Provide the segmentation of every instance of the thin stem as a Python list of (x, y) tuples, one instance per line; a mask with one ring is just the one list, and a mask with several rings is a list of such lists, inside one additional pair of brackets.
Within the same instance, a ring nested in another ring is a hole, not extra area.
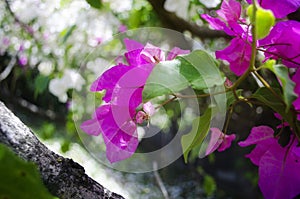
[(291, 60), (297, 58), (299, 56), (300, 56), (300, 55), (297, 55), (297, 56), (293, 58), (281, 57), (283, 56), (276, 53), (268, 51), (267, 50), (258, 48), (259, 51), (269, 53), (267, 54), (273, 55), (287, 61), (297, 65), (300, 65), (300, 63), (296, 62), (297, 61)]
[(240, 100), (240, 99), (236, 92), (236, 89), (233, 89), (232, 91), (236, 100)]
[(256, 13), (257, 9), (256, 5), (256, 1), (254, 0), (253, 3), (253, 11), (252, 16), (253, 14), (252, 29), (252, 36), (251, 53), (251, 57), (249, 66), (246, 72), (233, 84), (231, 88), (232, 90), (236, 90), (237, 88), (240, 84), (242, 82), (248, 77), (251, 72), (255, 70), (255, 63), (257, 50), (256, 47), (257, 38), (256, 33)]
[[(223, 132), (226, 136), (227, 132), (227, 130), (232, 116), (234, 107), (236, 103), (235, 103), (231, 105), (229, 109), (229, 111), (226, 118), (226, 121), (223, 128)], [(235, 101), (238, 102), (240, 101)]]
[(198, 95), (186, 95), (176, 94), (172, 94), (177, 98), (184, 98), (182, 99), (191, 98), (199, 98), (212, 96), (216, 95), (223, 94), (231, 90), (230, 88), (226, 89), (224, 90), (226, 91), (221, 91), (213, 93), (202, 94)]
[(231, 90), (232, 89), (228, 88), (224, 91), (222, 91), (214, 93), (210, 93), (198, 95), (182, 95), (178, 93), (174, 94), (173, 95), (172, 93), (173, 97), (167, 100), (161, 104), (154, 108), (157, 109), (158, 109), (167, 104), (175, 100), (180, 98), (183, 99), (199, 98), (212, 96), (216, 95), (223, 94)]
[(278, 95), (278, 93), (273, 90), (273, 89), (269, 84), (257, 71), (253, 71), (253, 73), (255, 76), (256, 77), (257, 77), (266, 88), (271, 91), (273, 95), (277, 98), (285, 105), (285, 103), (280, 95)]
[(157, 109), (158, 109), (167, 104), (175, 100), (176, 99), (178, 98), (175, 96), (167, 100), (158, 106), (154, 108)]
[(279, 46), (283, 45), (284, 46), (291, 46), (291, 44), (287, 43), (272, 43), (270, 44), (260, 45), (260, 47), (265, 48), (266, 47)]

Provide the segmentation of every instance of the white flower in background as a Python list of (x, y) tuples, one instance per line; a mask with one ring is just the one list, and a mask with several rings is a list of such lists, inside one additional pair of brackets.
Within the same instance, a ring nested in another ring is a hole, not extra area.
[(173, 12), (178, 16), (184, 19), (188, 19), (188, 12), (189, 0), (166, 0), (165, 4), (164, 5), (165, 10), (170, 11), (168, 12)]
[[(32, 51), (28, 52), (28, 48), (25, 49), (29, 62), (30, 66), (34, 67), (43, 60), (50, 54), (54, 55), (56, 60), (63, 60), (62, 66), (71, 64), (69, 62), (81, 62), (91, 50), (102, 42), (111, 38), (121, 24), (118, 18), (109, 11), (92, 9), (89, 4), (84, 0), (69, 1), (53, 0), (13, 0), (10, 5), (17, 16), (22, 22), (27, 23), (30, 21), (30, 30), (33, 31), (34, 37), (41, 42), (42, 46), (35, 52)], [(7, 14), (4, 3), (0, 1), (0, 23), (3, 24), (3, 31), (0, 30), (0, 45), (0, 52), (2, 54), (6, 51), (10, 54), (14, 55), (19, 48), (19, 45), (24, 42), (23, 33), (23, 29), (16, 23), (12, 23), (13, 20), (11, 16)], [(107, 1), (111, 6), (119, 11), (123, 11), (132, 9), (132, 0), (117, 0)], [(63, 56), (68, 52), (68, 60)], [(32, 49), (35, 48), (33, 43)], [(62, 70), (60, 67), (56, 69)]]
[(66, 69), (62, 78), (55, 78), (50, 81), (49, 86), (49, 91), (58, 98), (60, 102), (66, 102), (68, 98), (67, 93), (68, 90), (71, 89), (75, 89), (78, 91), (80, 91), (82, 87), (85, 82), (84, 80), (79, 73), (78, 73), (73, 69)]
[(110, 4), (110, 7), (113, 11), (121, 13), (121, 12), (130, 11), (132, 8), (132, 0), (103, 0), (103, 2), (106, 2)]
[(87, 69), (88, 69), (94, 73), (97, 78), (99, 76), (111, 65), (110, 62), (105, 59), (101, 58), (98, 58), (93, 61), (89, 61), (87, 64)]
[(199, 2), (206, 6), (208, 8), (213, 8), (217, 6), (221, 3), (221, 0), (199, 0)]
[[(22, 22), (28, 23), (34, 19), (39, 15), (39, 12), (37, 12), (39, 9), (39, 1), (35, 0), (24, 0), (22, 1), (12, 1), (11, 6), (12, 11), (19, 17), (22, 19)], [(30, 9), (27, 8), (31, 7), (30, 8)]]
[(59, 101), (65, 103), (67, 101), (68, 97), (66, 91), (67, 93), (68, 88), (67, 88), (65, 83), (62, 79), (56, 78), (55, 78), (51, 80), (49, 84), (49, 90), (51, 93), (57, 97), (58, 97)]
[(88, 20), (88, 27), (80, 27), (85, 29), (84, 30), (88, 35), (88, 44), (93, 47), (97, 46), (100, 42), (111, 39), (113, 34), (113, 31), (114, 27), (118, 27), (120, 24), (119, 20), (110, 12), (102, 12), (100, 16), (99, 15), (99, 14), (95, 16), (91, 15), (87, 20)]
[(49, 61), (45, 61), (41, 62), (38, 66), (38, 69), (41, 74), (45, 76), (46, 76), (50, 75), (53, 71), (54, 69), (53, 64)]
[(66, 85), (69, 89), (73, 88), (79, 91), (81, 90), (83, 85), (84, 85), (85, 81), (80, 74), (73, 69), (66, 69), (62, 78)]

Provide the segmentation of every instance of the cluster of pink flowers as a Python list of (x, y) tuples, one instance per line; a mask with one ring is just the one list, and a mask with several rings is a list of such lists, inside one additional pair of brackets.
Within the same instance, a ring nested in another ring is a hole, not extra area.
[[(229, 35), (234, 37), (228, 47), (222, 50), (216, 52), (216, 58), (228, 61), (231, 69), (236, 75), (240, 76), (248, 69), (251, 56), (251, 46), (252, 38), (250, 25), (246, 24), (246, 19), (241, 18), (241, 13), (242, 9), (240, 3), (234, 0), (224, 0), (221, 6), (221, 9), (217, 11), (218, 17), (214, 18), (207, 14), (201, 14), (202, 18), (209, 22), (209, 23), (214, 29), (223, 31)], [(300, 41), (299, 36), (300, 32), (300, 22), (289, 20), (287, 21), (278, 22), (267, 37), (258, 41), (257, 48), (265, 51), (266, 59), (282, 59), (283, 64), (289, 67), (294, 67), (298, 68), (300, 65), (300, 54), (299, 56)], [(274, 1), (263, 0), (259, 3), (263, 7), (272, 10), (275, 16), (283, 17), (292, 12), (297, 10), (300, 6), (300, 1)]]
[(176, 47), (169, 52), (166, 59), (165, 52), (159, 48), (148, 43), (144, 47), (144, 45), (136, 41), (128, 39), (124, 39), (127, 52), (125, 54), (127, 64), (120, 63), (106, 71), (92, 84), (90, 90), (94, 92), (104, 90), (106, 91), (103, 100), (106, 103), (97, 108), (92, 119), (83, 122), (81, 126), (82, 130), (91, 135), (97, 136), (101, 133), (106, 146), (106, 155), (109, 161), (112, 163), (126, 159), (132, 156), (137, 149), (138, 143), (137, 125), (148, 121), (150, 116), (154, 114), (154, 106), (149, 102), (142, 104), (142, 91), (147, 79), (155, 65), (159, 62), (174, 59), (177, 55), (190, 53), (188, 50), (182, 50)]
[[(127, 51), (124, 55), (127, 63), (120, 63), (103, 73), (91, 86), (90, 90), (94, 92), (105, 90), (105, 94), (103, 98), (104, 104), (97, 108), (92, 118), (82, 123), (81, 129), (91, 135), (97, 136), (101, 133), (106, 146), (106, 156), (111, 163), (123, 160), (132, 156), (137, 149), (138, 143), (137, 125), (142, 125), (147, 123), (151, 116), (156, 112), (151, 102), (143, 103), (142, 94), (146, 81), (155, 65), (160, 62), (174, 59), (177, 55), (190, 53), (189, 51), (180, 49), (176, 47), (171, 50), (167, 56), (161, 49), (148, 43), (144, 45), (134, 40), (125, 39), (124, 43)], [(246, 140), (238, 143), (243, 147), (257, 145), (247, 157), (259, 168), (259, 185), (265, 198), (292, 198), (300, 194), (298, 186), (300, 182), (300, 149), (298, 140), (292, 132), (289, 138), (289, 142), (281, 146), (278, 136), (274, 136), (274, 130), (267, 126), (254, 127)], [(228, 47), (216, 52), (216, 58), (227, 61), (232, 72), (238, 76), (243, 75), (249, 69), (252, 52), (252, 27), (242, 16), (242, 6), (237, 0), (224, 0), (220, 9), (216, 12), (218, 17), (212, 17), (206, 13), (201, 15), (214, 29), (223, 31), (233, 37)], [(295, 69), (291, 78), (295, 83), (295, 93), (300, 96), (300, 22), (289, 20), (280, 20), (272, 28), (269, 34), (256, 42), (256, 50), (264, 52), (265, 60), (274, 59), (279, 61), (287, 67)], [(300, 8), (300, 1), (292, 0), (259, 0), (259, 6), (272, 11), (275, 17), (281, 19)], [(223, 151), (230, 147), (232, 141), (237, 137), (233, 134), (226, 135), (217, 128), (211, 128), (210, 140), (207, 147), (205, 155), (209, 155), (216, 150)], [(300, 111), (300, 97), (293, 102), (294, 111)], [(288, 129), (291, 133), (293, 130), (285, 121), (278, 129)], [(251, 0), (246, 1), (251, 4)], [(278, 114), (278, 118), (283, 119)]]
[[(298, 195), (300, 191), (298, 184), (300, 183), (300, 147), (298, 147), (298, 141), (292, 133), (289, 143), (283, 147), (278, 143), (278, 138), (274, 138), (274, 130), (266, 125), (253, 128), (249, 136), (245, 141), (239, 142), (240, 146), (245, 147), (251, 145), (256, 145), (255, 149), (247, 156), (253, 163), (259, 167), (259, 185), (263, 193), (266, 198), (292, 198)], [(224, 0), (221, 6), (221, 9), (217, 11), (217, 19), (206, 14), (202, 14), (202, 18), (206, 20), (214, 29), (223, 31), (233, 37), (229, 46), (222, 50), (216, 52), (217, 58), (228, 62), (232, 72), (239, 76), (244, 74), (249, 67), (251, 56), (251, 44), (252, 40), (251, 29), (251, 25), (247, 24), (245, 19), (241, 18), (241, 4), (235, 0)], [(273, 59), (281, 61), (286, 67), (292, 68), (296, 71), (291, 78), (296, 84), (294, 92), (299, 96), (293, 103), (296, 112), (300, 110), (300, 37), (300, 22), (291, 20), (278, 21), (267, 36), (257, 41), (257, 49), (263, 51), (265, 56), (265, 61), (269, 59)], [(270, 9), (276, 18), (284, 18), (288, 14), (297, 10), (300, 6), (300, 1), (290, 0), (260, 0), (259, 3), (262, 8)], [(286, 122), (284, 127), (293, 131)], [(248, 4), (253, 2), (251, 0), (247, 0)], [(298, 121), (300, 116), (298, 114)]]

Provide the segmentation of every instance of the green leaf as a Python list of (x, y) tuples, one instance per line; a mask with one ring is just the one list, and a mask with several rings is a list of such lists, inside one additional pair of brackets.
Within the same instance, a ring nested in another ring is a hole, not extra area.
[(32, 163), (26, 162), (22, 160), (14, 154), (4, 145), (0, 143), (0, 171), (1, 169), (0, 176), (0, 198), (17, 198), (28, 199), (37, 198), (48, 199), (52, 199), (57, 198), (50, 195), (48, 191), (43, 184), (38, 172), (36, 165)]
[(75, 30), (77, 26), (76, 25), (72, 25), (71, 27), (65, 29), (60, 33), (60, 37), (62, 37), (62, 41), (61, 39), (62, 44), (64, 44), (72, 34), (74, 30)]
[(140, 25), (142, 21), (141, 20), (143, 14), (142, 10), (133, 9), (130, 14), (130, 16), (128, 20), (128, 24), (130, 29), (138, 28)]
[[(293, 114), (291, 111), (286, 112), (286, 105), (281, 102), (278, 98), (274, 97), (274, 95), (270, 90), (265, 87), (261, 87), (263, 88), (259, 88), (252, 96), (254, 98), (262, 102), (267, 106), (269, 107), (274, 111), (278, 113), (279, 113), (292, 127), (294, 123)], [(281, 95), (281, 93), (280, 89), (276, 88), (273, 88), (273, 89), (277, 94)]]
[(171, 61), (164, 61), (157, 64), (154, 68), (146, 82), (143, 92), (143, 100), (146, 101), (150, 100), (152, 98), (163, 95), (178, 92), (190, 86), (197, 90), (202, 90), (218, 86), (222, 86), (225, 80), (216, 64), (215, 59), (210, 56), (206, 51), (196, 50), (188, 55), (180, 56)]
[(180, 60), (181, 63), (180, 68), (180, 72), (190, 83), (193, 88), (199, 90), (205, 89), (220, 85), (223, 85), (225, 79), (220, 72), (219, 68), (216, 64), (216, 60), (206, 52), (201, 50), (197, 50), (187, 55), (182, 56), (178, 56), (176, 59)]
[(210, 98), (211, 102), (210, 105), (212, 108), (212, 106), (216, 107), (219, 113), (222, 114), (222, 113), (225, 114), (227, 110), (227, 94), (223, 85), (219, 86), (218, 86), (210, 88), (208, 90), (211, 95)]
[(205, 175), (204, 177), (203, 186), (204, 190), (206, 194), (206, 195), (211, 196), (212, 196), (214, 192), (215, 192), (217, 187), (214, 178), (209, 175)]
[(147, 80), (147, 81), (143, 90), (143, 101), (147, 101), (152, 98), (163, 95), (168, 94), (174, 93), (182, 90), (188, 87), (189, 85), (186, 79), (180, 74), (179, 69), (180, 65), (180, 61), (175, 59), (176, 60), (168, 61), (164, 61), (159, 63), (155, 66)]
[(49, 82), (49, 78), (46, 76), (39, 74), (41, 75), (39, 75), (36, 77), (34, 82), (35, 88), (34, 96), (36, 97), (40, 94), (44, 92), (47, 87)]
[(282, 65), (278, 65), (266, 64), (265, 67), (272, 71), (280, 81), (282, 86), (283, 92), (283, 97), (284, 101), (286, 104), (286, 112), (289, 111), (293, 101), (297, 98), (297, 96), (294, 91), (295, 84), (290, 78), (288, 68)]
[[(256, 15), (256, 20), (255, 24), (256, 28), (256, 34), (258, 39), (261, 39), (265, 37), (269, 34), (270, 30), (275, 23), (275, 18), (271, 10), (266, 10), (258, 6), (257, 8)], [(247, 13), (250, 18), (250, 21), (253, 22), (253, 5), (250, 5), (247, 10)]]
[(100, 0), (86, 0), (89, 5), (94, 8), (99, 9), (102, 7), (102, 1)]
[(182, 136), (181, 141), (182, 148), (185, 162), (187, 163), (188, 159), (188, 155), (191, 150), (196, 147), (202, 144), (209, 131), (210, 127), (210, 124), (212, 116), (212, 112), (211, 108), (208, 108), (202, 116), (196, 118), (193, 122), (192, 128), (191, 132), (187, 134)]
[[(300, 137), (299, 131), (300, 127), (300, 124), (298, 120), (297, 121), (297, 116), (296, 112), (292, 111), (286, 111), (286, 105), (281, 102), (278, 98), (274, 97), (273, 93), (268, 89), (265, 87), (261, 87), (263, 88), (259, 88), (252, 96), (254, 98), (262, 102), (269, 107), (274, 111), (278, 113), (283, 117), (284, 121), (288, 122), (292, 130), (293, 129), (297, 129), (293, 131), (297, 134), (297, 137)], [(281, 94), (280, 89), (275, 88), (273, 89), (276, 93)]]
[[(237, 101), (237, 100), (233, 92), (231, 91), (226, 93), (227, 94), (226, 98), (227, 96), (226, 100), (227, 98), (226, 104), (227, 102), (227, 107), (228, 107), (236, 101)], [(242, 96), (243, 89), (242, 91), (242, 89), (238, 89), (237, 91), (236, 89), (236, 93), (238, 97)]]

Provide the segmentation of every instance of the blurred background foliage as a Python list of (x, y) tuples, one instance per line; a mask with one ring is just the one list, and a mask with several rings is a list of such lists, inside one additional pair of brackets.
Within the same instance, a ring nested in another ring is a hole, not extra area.
[[(244, 156), (251, 149), (239, 148), (235, 141), (232, 147), (225, 152), (213, 154), (203, 159), (197, 158), (197, 154), (191, 157), (189, 164), (185, 164), (182, 157), (169, 166), (158, 171), (168, 195), (162, 194), (162, 189), (157, 182), (156, 173), (134, 174), (118, 172), (99, 164), (85, 151), (77, 132), (73, 117), (82, 117), (81, 103), (72, 101), (72, 91), (87, 92), (90, 82), (114, 62), (112, 58), (116, 58), (120, 52), (120, 44), (111, 42), (109, 46), (100, 49), (101, 53), (97, 47), (105, 41), (126, 30), (144, 27), (166, 27), (182, 32), (200, 43), (204, 49), (210, 52), (223, 48), (227, 43), (227, 38), (224, 34), (210, 30), (198, 15), (202, 13), (209, 13), (213, 15), (220, 5), (220, 0), (207, 1), (200, 0), (88, 0), (5, 0), (0, 2), (0, 99), (29, 126), (33, 129), (39, 138), (51, 149), (82, 164), (90, 175), (109, 189), (122, 195), (127, 198), (262, 198), (257, 186), (257, 170)], [(262, 123), (274, 126), (274, 116), (270, 111), (258, 106), (253, 109), (246, 104), (239, 104), (235, 108), (229, 127), (229, 133), (238, 133), (237, 140), (245, 139), (252, 126)], [(141, 142), (140, 151), (152, 150), (169, 142), (178, 127), (178, 121), (182, 116), (178, 103), (174, 102), (164, 106), (166, 113), (172, 120), (160, 133), (154, 137)], [(251, 79), (240, 87), (244, 88), (243, 94), (247, 95), (257, 85)], [(102, 94), (95, 95), (96, 101), (101, 102)], [(228, 69), (222, 64), (221, 66), (225, 74), (229, 74)], [(0, 158), (3, 163), (2, 152), (0, 150)], [(229, 76), (230, 80), (235, 80), (234, 76)], [(7, 171), (1, 170), (1, 175)], [(0, 178), (0, 184), (5, 178)]]

